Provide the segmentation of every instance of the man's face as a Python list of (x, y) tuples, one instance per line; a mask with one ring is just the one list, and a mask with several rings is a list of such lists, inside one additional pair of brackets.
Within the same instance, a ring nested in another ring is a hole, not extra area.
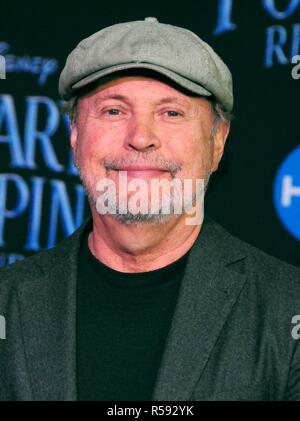
[(77, 123), (72, 125), (71, 141), (74, 151), (75, 163), (79, 169), (82, 180), (87, 190), (93, 206), (99, 195), (96, 190), (96, 185), (99, 180), (106, 178), (113, 180), (118, 185), (120, 171), (127, 171), (128, 182), (133, 178), (142, 179), (149, 183), (153, 178), (160, 179), (165, 178), (171, 181), (174, 177), (179, 178), (182, 182), (186, 179), (208, 179), (211, 173), (217, 169), (223, 150), (229, 127), (222, 122), (213, 138), (211, 134), (214, 115), (210, 104), (205, 98), (188, 96), (169, 85), (155, 79), (141, 76), (125, 76), (102, 85), (90, 94), (80, 98)]

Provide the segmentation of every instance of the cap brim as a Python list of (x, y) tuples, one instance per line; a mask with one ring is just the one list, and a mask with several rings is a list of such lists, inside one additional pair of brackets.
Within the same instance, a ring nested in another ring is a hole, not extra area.
[(96, 81), (102, 77), (112, 74), (116, 72), (128, 69), (140, 68), (145, 69), (149, 69), (157, 72), (165, 76), (182, 87), (193, 93), (203, 96), (209, 96), (213, 95), (209, 91), (190, 80), (183, 77), (161, 66), (156, 65), (148, 63), (140, 62), (135, 62), (133, 63), (126, 63), (114, 66), (108, 68), (102, 69), (89, 75), (72, 85), (72, 90), (75, 91), (88, 85), (91, 83)]

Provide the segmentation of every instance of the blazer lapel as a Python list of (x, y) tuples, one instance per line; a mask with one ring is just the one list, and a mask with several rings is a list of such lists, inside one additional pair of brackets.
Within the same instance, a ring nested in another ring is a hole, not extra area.
[[(49, 400), (53, 401), (68, 400), (76, 400), (77, 396), (76, 389), (76, 303), (77, 261), (81, 237), (90, 221), (89, 219), (83, 226), (56, 248), (46, 252), (37, 257), (38, 268), (33, 281), (21, 283), (18, 294), (21, 311), (21, 322), (23, 330), (23, 338), (30, 379), (34, 400)], [(28, 303), (32, 303), (29, 309)]]
[(229, 268), (230, 263), (239, 261), (245, 257), (240, 251), (231, 250), (232, 246), (224, 241), (224, 231), (216, 229), (216, 225), (209, 219), (204, 222), (200, 233), (190, 253), (179, 294), (173, 319), (167, 340), (153, 395), (153, 400), (180, 401), (190, 400), (194, 389), (202, 374), (208, 359), (235, 302), (245, 282), (246, 278), (241, 274)]

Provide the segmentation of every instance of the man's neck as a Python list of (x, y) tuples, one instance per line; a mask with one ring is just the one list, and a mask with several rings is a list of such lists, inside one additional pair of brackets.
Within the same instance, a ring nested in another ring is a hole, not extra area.
[(100, 261), (113, 269), (123, 272), (145, 272), (161, 268), (177, 260), (189, 251), (200, 233), (201, 225), (185, 225), (185, 219), (182, 215), (162, 224), (136, 223), (124, 224), (118, 221), (111, 216), (107, 215), (99, 215), (95, 209), (92, 209), (93, 223), (93, 229), (89, 235), (88, 242), (89, 247), (93, 255)]

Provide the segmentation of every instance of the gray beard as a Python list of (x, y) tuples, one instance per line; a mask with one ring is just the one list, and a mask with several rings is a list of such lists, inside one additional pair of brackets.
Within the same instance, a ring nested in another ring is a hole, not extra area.
[[(115, 206), (115, 212), (109, 215), (122, 224), (166, 224), (174, 218), (181, 215), (175, 212), (176, 207), (174, 203), (175, 200), (174, 195), (171, 195), (170, 208), (169, 214), (163, 213), (163, 204), (160, 208), (155, 214), (150, 212), (146, 213), (139, 212), (134, 214), (127, 209), (127, 213), (121, 213), (117, 199)], [(77, 166), (78, 171), (81, 182), (85, 189), (89, 203), (91, 207), (96, 208), (97, 199), (89, 189), (82, 173), (79, 166)], [(210, 173), (204, 183), (204, 194), (206, 193), (208, 186), (211, 174)], [(192, 198), (192, 202), (191, 206), (195, 206), (197, 197), (195, 192)]]

